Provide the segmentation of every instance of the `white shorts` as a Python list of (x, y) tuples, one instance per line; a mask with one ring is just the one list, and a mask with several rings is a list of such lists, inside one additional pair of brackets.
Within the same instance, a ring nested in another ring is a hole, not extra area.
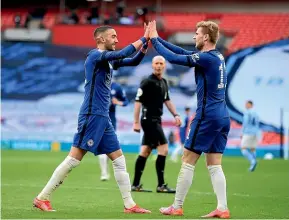
[(258, 144), (258, 137), (255, 135), (243, 135), (241, 142), (241, 147), (250, 148), (256, 148), (256, 147)]

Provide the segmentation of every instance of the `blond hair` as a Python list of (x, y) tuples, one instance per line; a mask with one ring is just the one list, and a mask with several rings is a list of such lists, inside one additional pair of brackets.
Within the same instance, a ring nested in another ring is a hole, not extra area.
[(208, 34), (210, 39), (209, 39), (211, 43), (216, 44), (218, 40), (219, 36), (219, 28), (218, 24), (212, 21), (201, 21), (197, 23), (196, 28), (202, 28), (202, 32), (205, 34)]

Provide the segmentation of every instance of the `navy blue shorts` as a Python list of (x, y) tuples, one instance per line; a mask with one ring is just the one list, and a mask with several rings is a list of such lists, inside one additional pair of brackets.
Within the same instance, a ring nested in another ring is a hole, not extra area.
[(79, 115), (78, 120), (78, 132), (74, 135), (73, 146), (74, 146), (93, 153), (96, 155), (103, 154), (108, 154), (120, 149), (120, 146), (115, 131), (111, 122), (110, 118), (98, 115)]
[(194, 119), (191, 124), (189, 134), (185, 142), (185, 148), (198, 154), (207, 153), (223, 153), (225, 149), (227, 142), (227, 138), (230, 128), (230, 118), (221, 118), (223, 119), (212, 120), (208, 120)]
[(116, 128), (117, 125), (117, 122), (115, 114), (111, 116), (110, 117), (111, 121), (115, 131), (116, 131), (117, 126)]

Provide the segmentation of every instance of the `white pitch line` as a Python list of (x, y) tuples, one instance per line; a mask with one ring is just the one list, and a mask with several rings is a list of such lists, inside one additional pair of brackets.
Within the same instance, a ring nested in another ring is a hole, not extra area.
[[(65, 185), (61, 185), (61, 188), (76, 189), (98, 190), (104, 190), (115, 191), (119, 191), (119, 189), (117, 188), (96, 187), (81, 186), (77, 185), (78, 186)], [(18, 184), (2, 183), (1, 186), (8, 187), (25, 187), (40, 188), (44, 186), (45, 185), (39, 185), (31, 184), (27, 185), (23, 184)], [(276, 196), (268, 195), (253, 195), (238, 193), (231, 193), (233, 194), (228, 194), (238, 197), (249, 197), (266, 198), (273, 198)], [(192, 191), (188, 193), (190, 194), (205, 195), (210, 196), (215, 194), (212, 192), (204, 192), (196, 191)], [(288, 198), (289, 200), (289, 196), (285, 196), (284, 198)]]

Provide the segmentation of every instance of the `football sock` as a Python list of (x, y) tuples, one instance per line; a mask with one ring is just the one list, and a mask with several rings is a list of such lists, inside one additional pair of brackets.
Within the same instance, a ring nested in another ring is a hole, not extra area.
[(120, 190), (124, 204), (125, 207), (127, 208), (131, 208), (136, 205), (132, 198), (131, 193), (131, 186), (129, 176), (128, 172), (127, 174), (125, 159), (124, 155), (123, 155), (112, 161), (114, 173), (115, 178)]
[(99, 162), (101, 171), (101, 175), (103, 176), (107, 176), (108, 174), (108, 158), (106, 154), (102, 154), (98, 156), (99, 158)]
[(195, 166), (192, 165), (187, 163), (183, 163), (181, 167), (181, 169), (178, 176), (177, 183), (175, 199), (173, 205), (174, 208), (177, 209), (182, 208), (185, 198), (191, 186), (193, 179)]
[(60, 186), (65, 178), (72, 169), (80, 164), (80, 161), (70, 156), (67, 156), (63, 162), (56, 168), (50, 179), (46, 185), (37, 197), (38, 199), (43, 200), (49, 200), (49, 198), (51, 194), (54, 190)]
[(213, 166), (208, 166), (208, 169), (211, 177), (211, 181), (213, 186), (214, 191), (217, 197), (217, 203), (218, 201), (217, 209), (219, 209), (221, 211), (227, 210), (227, 205), (226, 186), (226, 179), (222, 169), (222, 166), (220, 165), (211, 165)]

